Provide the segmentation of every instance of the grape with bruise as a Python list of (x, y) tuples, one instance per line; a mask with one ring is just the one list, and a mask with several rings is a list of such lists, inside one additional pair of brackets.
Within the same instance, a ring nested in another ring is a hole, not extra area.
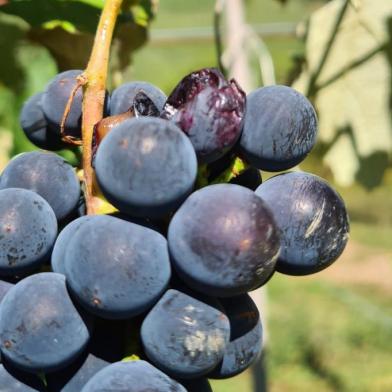
[(240, 136), (245, 112), (245, 94), (234, 79), (227, 81), (219, 70), (206, 68), (187, 75), (176, 87), (167, 100), (161, 117), (168, 119), (173, 122), (187, 134), (193, 145), (200, 163), (210, 163), (220, 158), (232, 148)]

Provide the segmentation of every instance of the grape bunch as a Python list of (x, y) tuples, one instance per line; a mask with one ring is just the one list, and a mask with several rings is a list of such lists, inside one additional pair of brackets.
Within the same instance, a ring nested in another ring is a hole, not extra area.
[[(304, 160), (316, 142), (317, 118), (311, 103), (296, 90), (283, 86), (262, 87), (246, 96), (234, 79), (229, 81), (217, 70), (207, 68), (192, 73), (181, 80), (168, 97), (156, 87), (146, 82), (126, 83), (106, 96), (104, 119), (94, 128), (92, 165), (101, 197), (112, 206), (111, 212), (86, 216), (84, 195), (77, 169), (54, 152), (70, 146), (70, 141), (80, 140), (83, 91), (74, 89), (81, 71), (71, 70), (59, 74), (39, 93), (27, 100), (21, 112), (20, 123), (28, 139), (43, 151), (26, 152), (12, 158), (0, 177), (0, 391), (91, 392), (153, 392), (212, 391), (208, 379), (228, 379), (246, 370), (261, 355), (263, 330), (258, 309), (248, 293), (266, 284), (276, 272), (292, 275), (313, 274), (331, 265), (342, 252), (348, 239), (349, 224), (344, 202), (326, 181), (312, 174), (298, 171), (286, 172)], [(285, 172), (262, 182), (261, 171)]]

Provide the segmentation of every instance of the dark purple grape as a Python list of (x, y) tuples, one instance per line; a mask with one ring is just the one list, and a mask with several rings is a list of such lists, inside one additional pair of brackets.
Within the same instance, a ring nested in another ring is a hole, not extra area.
[(37, 147), (47, 150), (56, 151), (66, 147), (66, 145), (62, 142), (60, 136), (55, 134), (48, 129), (48, 125), (43, 113), (41, 102), (44, 93), (37, 93), (29, 98), (25, 103), (21, 111), (19, 121), (20, 119), (20, 124), (27, 138)]
[[(59, 135), (61, 130), (61, 125), (66, 106), (73, 90), (77, 84), (77, 77), (81, 75), (83, 71), (81, 70), (69, 70), (59, 74), (53, 79), (49, 83), (46, 88), (42, 101), (42, 106), (43, 112), (51, 130)], [(68, 135), (79, 138), (81, 137), (81, 126), (82, 106), (83, 90), (80, 86), (75, 95), (70, 110), (65, 123), (65, 133)]]
[(148, 217), (153, 218), (167, 215), (178, 207), (192, 190), (197, 175), (197, 158), (191, 143), (178, 127), (167, 121), (159, 118), (141, 117), (127, 120), (117, 126), (107, 135), (99, 146), (95, 160), (96, 173), (99, 184), (103, 193), (108, 200), (122, 212), (135, 216)]
[(86, 346), (89, 339), (89, 331), (83, 319), (73, 304), (68, 294), (65, 283), (65, 278), (62, 274), (50, 273), (38, 273), (22, 280), (9, 290), (0, 305), (0, 345), (1, 353), (15, 366), (23, 370), (31, 372), (47, 372), (54, 371), (68, 365), (80, 355)]
[(241, 294), (258, 287), (270, 274), (273, 270), (279, 253), (280, 243), (279, 233), (271, 213), (265, 204), (251, 191), (241, 186), (230, 184), (219, 184), (205, 187), (195, 192), (187, 199), (174, 216), (169, 226), (168, 239), (170, 253), (175, 267), (180, 277), (191, 287), (196, 290), (212, 296), (225, 297)]
[(73, 167), (57, 154), (53, 153), (36, 151), (22, 153), (15, 157), (8, 163), (3, 172), (0, 181), (0, 189), (11, 188), (24, 188), (35, 192), (45, 199), (52, 208), (55, 213), (58, 220), (62, 220), (68, 216), (76, 209), (81, 193), (80, 184)]
[(185, 77), (176, 87), (167, 99), (162, 115), (163, 118), (169, 119), (181, 128), (189, 137), (196, 151), (200, 163), (210, 163), (220, 158), (232, 148), (240, 136), (244, 116), (246, 99), (245, 94), (234, 80), (227, 81), (219, 70), (211, 68), (207, 68), (192, 73)]
[(57, 223), (55, 214), (49, 204), (39, 195), (29, 190), (13, 188), (0, 190), (0, 274), (6, 276), (11, 276), (31, 271), (49, 259), (57, 234)]
[(230, 330), (229, 321), (222, 312), (190, 296), (176, 290), (168, 290), (165, 294), (144, 319), (141, 331), (141, 338), (147, 356), (155, 365), (166, 373), (174, 377), (187, 379), (201, 377), (210, 371), (220, 362), (229, 339)]
[(76, 299), (90, 312), (104, 318), (113, 319), (127, 319), (148, 310), (160, 297), (167, 287), (170, 277), (170, 264), (166, 239), (158, 233), (147, 228), (106, 215), (90, 216), (88, 221), (83, 223), (71, 238), (65, 252), (64, 268), (67, 282)]
[(244, 125), (240, 143), (241, 150), (244, 157), (250, 164), (260, 169), (268, 171), (282, 171), (295, 166), (304, 159), (315, 144), (317, 131), (317, 118), (314, 108), (307, 98), (292, 88), (285, 86), (267, 86), (254, 91), (247, 96), (247, 104)]
[(282, 248), (276, 267), (277, 271), (292, 275), (305, 275), (320, 271), (332, 264), (342, 253), (348, 240), (349, 234), (349, 222), (347, 212), (343, 200), (324, 180), (312, 174), (301, 172), (293, 172), (276, 176), (265, 182), (256, 190), (256, 194), (263, 200), (273, 213), (276, 222), (281, 231)]
[(185, 388), (145, 361), (139, 360), (137, 361), (117, 362), (106, 367), (96, 374), (85, 386), (81, 392), (186, 392)]

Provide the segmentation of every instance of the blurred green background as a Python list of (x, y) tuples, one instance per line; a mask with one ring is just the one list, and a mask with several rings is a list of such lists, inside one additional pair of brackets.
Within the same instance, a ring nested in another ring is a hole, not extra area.
[[(295, 80), (294, 87), (310, 93), (320, 116), (320, 141), (316, 149), (300, 167), (327, 179), (337, 188), (346, 202), (351, 220), (351, 239), (343, 255), (333, 266), (314, 276), (299, 278), (277, 274), (268, 285), (267, 319), (269, 340), (266, 355), (268, 390), (274, 392), (316, 391), (321, 392), (387, 392), (392, 391), (392, 259), (391, 78), (391, 8), (389, 0), (347, 2), (352, 9), (347, 11), (334, 39), (336, 43), (319, 75), (319, 84), (327, 86), (319, 90), (309, 87), (312, 67), (317, 69), (318, 60), (327, 44), (331, 29), (326, 20), (333, 26), (345, 1), (289, 0), (283, 3), (276, 0), (249, 0), (245, 2), (246, 21), (258, 30), (272, 57), (278, 84), (288, 84)], [(217, 64), (212, 28), (214, 0), (162, 0), (154, 19), (149, 25), (155, 2), (133, 2), (134, 25), (114, 46), (111, 84), (115, 85), (127, 80), (145, 80), (157, 85), (168, 94), (184, 75), (196, 69)], [(68, 24), (60, 18), (52, 26), (44, 25), (43, 17), (18, 18), (10, 14), (23, 14), (20, 9), (3, 11), (0, 7), (0, 46), (2, 57), (0, 64), (0, 168), (14, 154), (34, 148), (24, 137), (18, 125), (18, 114), (24, 99), (43, 89), (47, 81), (62, 68), (83, 64), (88, 54), (92, 20), (74, 21)], [(253, 392), (251, 372), (247, 372), (230, 380), (213, 382), (214, 392)], [(78, 45), (64, 38), (61, 30), (78, 40)], [(250, 60), (251, 73), (258, 74), (255, 58)], [(127, 35), (133, 32), (133, 44), (126, 46)], [(35, 1), (36, 9), (45, 5), (45, 1)], [(129, 58), (130, 50), (141, 45)], [(8, 6), (18, 2), (0, 1)], [(86, 33), (78, 35), (75, 26)], [(92, 0), (80, 3), (101, 3)]]

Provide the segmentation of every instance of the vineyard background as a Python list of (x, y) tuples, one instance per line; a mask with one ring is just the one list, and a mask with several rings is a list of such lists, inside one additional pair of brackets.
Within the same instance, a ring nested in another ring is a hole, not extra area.
[[(277, 274), (268, 286), (269, 341), (267, 363), (268, 386), (271, 392), (295, 392), (299, 391), (338, 392), (363, 391), (386, 392), (392, 390), (392, 375), (390, 368), (392, 357), (392, 175), (388, 135), (392, 137), (390, 123), (379, 142), (387, 148), (359, 160), (364, 172), (352, 180), (338, 173), (353, 165), (353, 154), (343, 148), (333, 155), (333, 167), (324, 159), (326, 144), (319, 144), (316, 150), (300, 167), (328, 179), (339, 190), (347, 204), (351, 220), (351, 240), (339, 262), (315, 276), (295, 278)], [(215, 1), (209, 0), (187, 1), (175, 0), (163, 0), (149, 31), (150, 41), (132, 54), (132, 61), (123, 58), (126, 47), (117, 42), (112, 63), (112, 86), (128, 80), (145, 80), (157, 85), (168, 93), (185, 74), (198, 68), (217, 65), (212, 25), (212, 13)], [(2, 12), (0, 7), (0, 46), (2, 57), (0, 64), (0, 166), (4, 167), (9, 158), (17, 153), (35, 148), (24, 138), (18, 125), (18, 114), (23, 101), (29, 96), (43, 88), (49, 78), (57, 73), (57, 67), (66, 67), (71, 61), (83, 63), (83, 49), (88, 53), (88, 44), (81, 44), (71, 56), (56, 56), (57, 63), (46, 48), (51, 48), (50, 40), (43, 40), (36, 28), (33, 33), (23, 20)], [(248, 0), (246, 4), (246, 20), (263, 39), (272, 56), (278, 83), (287, 84), (296, 78), (295, 65), (302, 64), (306, 46), (298, 36), (304, 33), (306, 25), (300, 23), (321, 7), (344, 1), (290, 0), (284, 6), (275, 0)], [(231, 380), (213, 382), (214, 392), (252, 391), (252, 375), (248, 372)], [(149, 15), (142, 15), (137, 29), (132, 30), (138, 37), (128, 50), (145, 43)], [(367, 79), (366, 72), (362, 77), (363, 97), (374, 94), (372, 78)], [(71, 27), (61, 22), (52, 26), (51, 35), (62, 29), (71, 33)], [(369, 127), (365, 144), (372, 145), (379, 136)], [(384, 83), (391, 93), (391, 64)], [(66, 39), (58, 41), (61, 51), (70, 50)], [(373, 1), (374, 14), (383, 1)], [(352, 43), (355, 48), (360, 37), (353, 35)], [(332, 105), (331, 118), (340, 109)], [(257, 64), (253, 59), (252, 66), (257, 76)], [(377, 73), (377, 68), (372, 68), (369, 73)], [(85, 35), (81, 43), (90, 41)], [(385, 116), (390, 119), (390, 107)], [(369, 2), (353, 1), (352, 4)], [(361, 92), (355, 99), (361, 100)]]

